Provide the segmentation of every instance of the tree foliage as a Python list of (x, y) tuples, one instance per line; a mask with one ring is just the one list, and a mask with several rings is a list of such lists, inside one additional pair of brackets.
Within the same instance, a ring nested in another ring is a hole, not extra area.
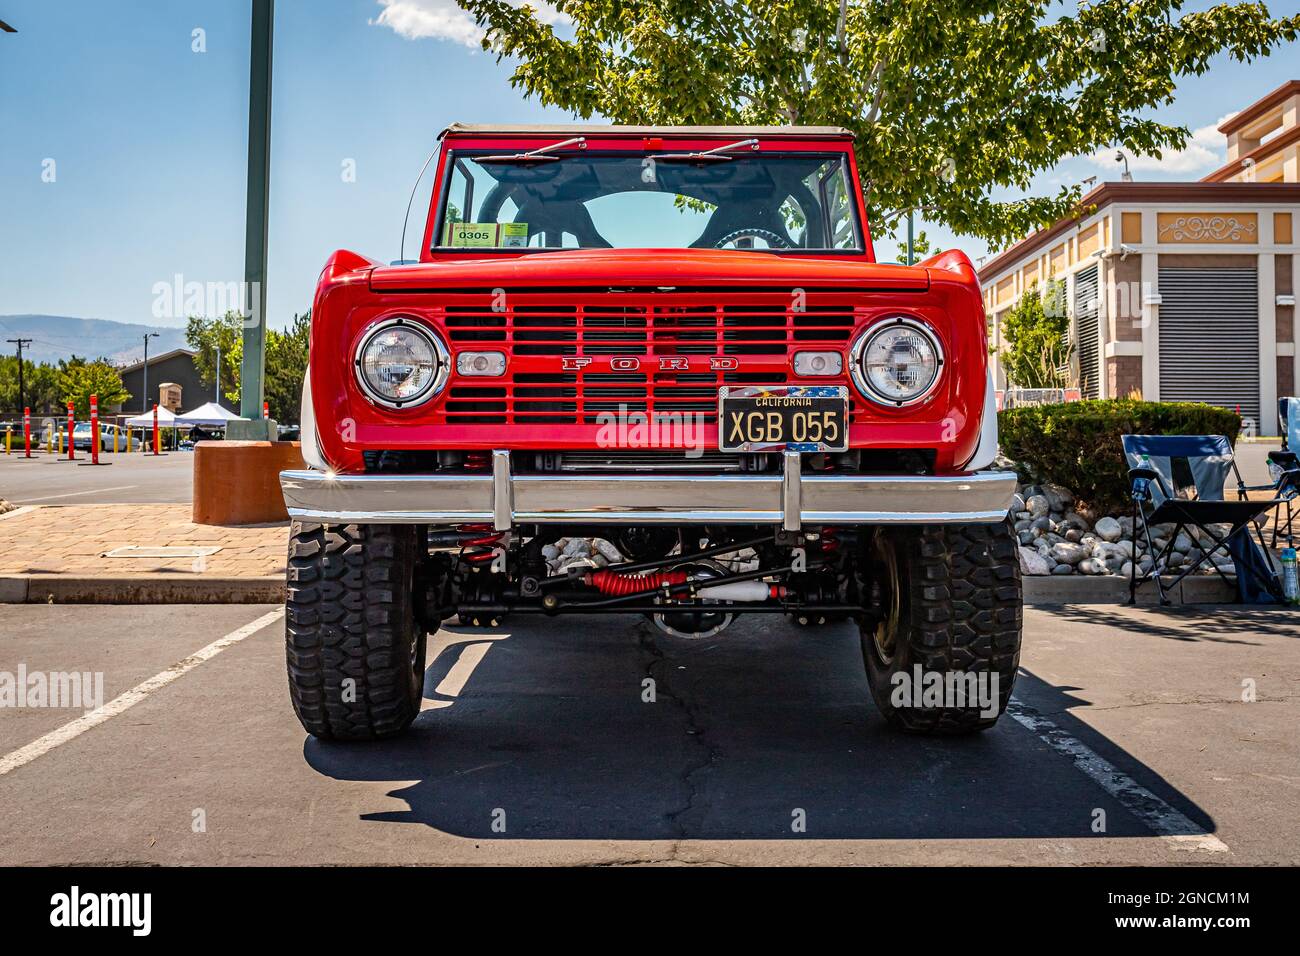
[[(295, 314), (288, 329), (282, 332), (267, 328), (264, 387), (264, 396), (269, 405), (271, 417), (281, 424), (298, 422), (302, 388), (306, 373), (311, 310), (302, 315)], [(231, 311), (218, 318), (192, 316), (188, 319), (186, 334), (188, 344), (196, 352), (195, 368), (209, 390), (215, 385), (215, 364), (218, 345), (221, 353), (221, 395), (233, 404), (240, 401), (243, 324), (241, 314)]]
[(1073, 347), (1069, 341), (1070, 321), (1065, 304), (1064, 282), (1049, 279), (1041, 291), (1037, 285), (1032, 286), (1005, 315), (1002, 322), (1002, 336), (1007, 345), (999, 358), (1010, 384), (1023, 388), (1063, 388), (1072, 385), (1069, 365)]
[(283, 332), (268, 329), (267, 338), (265, 393), (271, 417), (280, 423), (298, 423), (300, 414), (301, 394), (307, 371), (310, 328), (310, 311), (303, 315), (295, 314), (288, 328)]
[(1033, 177), (1067, 158), (1111, 146), (1154, 156), (1186, 145), (1189, 129), (1160, 122), (1150, 114), (1171, 103), (1179, 77), (1204, 73), (1219, 53), (1245, 62), (1297, 37), (1300, 16), (1273, 19), (1263, 2), (1226, 3), (1181, 16), (1183, 0), (1099, 0), (1068, 13), (1050, 0), (764, 0), (551, 0), (563, 19), (556, 27), (508, 0), (457, 0), (485, 30), (484, 48), (517, 61), (511, 80), (526, 95), (586, 118), (601, 116), (620, 124), (823, 124), (847, 127), (857, 134), (856, 151), (876, 228), (892, 235), (907, 209), (998, 246), (1077, 211), (1079, 186), (1005, 203), (992, 197), (997, 186), (1028, 192)]
[(220, 356), (220, 394), (230, 402), (239, 401), (239, 373), (242, 356), (243, 318), (239, 312), (232, 310), (217, 318), (190, 316), (187, 321), (186, 334), (187, 345), (196, 353), (194, 359), (195, 369), (210, 394), (216, 383), (216, 367), (218, 352)]
[(74, 404), (76, 416), (80, 421), (89, 417), (90, 407), (89, 399), (92, 394), (97, 397), (98, 407), (102, 410), (125, 403), (131, 396), (124, 387), (118, 370), (102, 358), (90, 361), (74, 355), (69, 360), (61, 360), (56, 375), (56, 385), (60, 400), (65, 407), (70, 402)]
[(17, 416), (21, 415), (24, 405), (32, 410), (33, 415), (47, 414), (57, 410), (60, 397), (57, 382), (57, 367), (43, 362), (38, 364), (24, 358), (23, 363), (23, 403), (19, 400), (18, 379), (18, 361), (16, 356), (0, 356), (0, 414)]

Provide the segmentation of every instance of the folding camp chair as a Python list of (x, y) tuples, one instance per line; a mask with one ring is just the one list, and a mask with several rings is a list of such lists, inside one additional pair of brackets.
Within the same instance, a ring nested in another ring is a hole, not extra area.
[[(1219, 552), (1232, 555), (1237, 574), (1236, 587), (1240, 600), (1264, 602), (1281, 597), (1281, 588), (1256, 520), (1281, 501), (1224, 501), (1224, 483), (1230, 471), (1236, 476), (1239, 488), (1243, 486), (1231, 445), (1225, 436), (1126, 435), (1121, 439), (1128, 463), (1134, 506), (1129, 604), (1134, 603), (1137, 587), (1149, 579), (1154, 579), (1161, 605), (1168, 605), (1167, 592), (1208, 562), (1226, 583), (1233, 584), (1212, 559)], [(1169, 585), (1160, 579), (1183, 529), (1198, 528), (1213, 541), (1213, 546), (1183, 568)], [(1139, 530), (1143, 533), (1153, 561), (1152, 568), (1138, 576), (1137, 547)], [(1166, 546), (1157, 553), (1151, 527), (1166, 524), (1174, 525)], [(1229, 525), (1227, 534), (1217, 532), (1216, 525)], [(1247, 527), (1253, 527), (1259, 544), (1250, 537)]]
[[(1258, 490), (1270, 490), (1275, 497), (1283, 502), (1274, 516), (1270, 546), (1275, 547), (1279, 538), (1290, 539), (1294, 533), (1294, 521), (1297, 503), (1300, 498), (1300, 459), (1296, 456), (1300, 448), (1300, 399), (1292, 397), (1279, 398), (1279, 424), (1282, 437), (1282, 448), (1268, 453), (1268, 468), (1271, 480), (1270, 484), (1249, 486), (1239, 485), (1239, 496), (1245, 499), (1247, 491)], [(1285, 510), (1285, 522), (1281, 517)]]

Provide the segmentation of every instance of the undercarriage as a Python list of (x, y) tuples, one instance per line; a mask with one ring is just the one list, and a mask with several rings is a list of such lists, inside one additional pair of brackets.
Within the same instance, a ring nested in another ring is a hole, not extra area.
[[(720, 639), (740, 614), (778, 614), (803, 627), (849, 621), (857, 626), (871, 694), (883, 717), (903, 731), (958, 734), (992, 726), (1008, 700), (1020, 653), (1021, 589), (1015, 542), (1005, 521), (994, 523), (911, 525), (807, 525), (796, 531), (761, 525), (522, 524), (502, 530), (481, 522), (442, 525), (294, 523), (290, 544), (286, 628), (291, 697), (305, 729), (323, 739), (369, 739), (400, 733), (417, 717), (423, 696), (426, 636), (454, 617), (462, 628), (497, 628), (510, 618), (600, 614), (645, 616), (670, 641)], [(898, 696), (933, 677), (962, 697)]]
[[(495, 624), (512, 614), (644, 614), (667, 634), (687, 639), (718, 635), (739, 613), (779, 613), (806, 620), (878, 614), (878, 607), (860, 596), (849, 556), (860, 542), (858, 531), (826, 527), (795, 532), (749, 527), (696, 528), (563, 526), (547, 525), (496, 533), (488, 526), (466, 526), (428, 531), (429, 555), (424, 577), (426, 626), (433, 627), (454, 614), (464, 623)], [(553, 573), (546, 546), (575, 539), (600, 541), (604, 549), (574, 555), (562, 571)]]

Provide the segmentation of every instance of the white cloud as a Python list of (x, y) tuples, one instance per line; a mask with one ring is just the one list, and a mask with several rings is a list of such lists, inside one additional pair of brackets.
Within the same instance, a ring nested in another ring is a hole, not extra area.
[[(372, 23), (388, 27), (407, 39), (435, 38), (449, 40), (471, 48), (478, 48), (484, 33), (476, 24), (473, 17), (460, 7), (455, 0), (376, 0), (384, 9)], [(507, 0), (515, 6), (532, 5), (539, 20), (546, 23), (558, 23), (563, 17), (543, 0)]]
[[(1212, 124), (1193, 130), (1187, 145), (1182, 149), (1165, 151), (1162, 157), (1129, 154), (1129, 168), (1135, 171), (1151, 171), (1173, 174), (1185, 174), (1211, 171), (1226, 163), (1226, 137), (1217, 131), (1219, 126), (1236, 113), (1229, 113)], [(1093, 164), (1111, 171), (1121, 171), (1123, 163), (1115, 163), (1116, 149), (1103, 149), (1086, 158)]]

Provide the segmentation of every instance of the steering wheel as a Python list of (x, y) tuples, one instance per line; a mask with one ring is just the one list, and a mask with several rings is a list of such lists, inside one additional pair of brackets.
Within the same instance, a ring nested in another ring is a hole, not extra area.
[(714, 248), (721, 249), (726, 248), (729, 243), (748, 238), (758, 238), (764, 240), (770, 248), (776, 248), (787, 249), (791, 247), (787, 240), (774, 231), (757, 227), (744, 227), (725, 234), (714, 243)]

